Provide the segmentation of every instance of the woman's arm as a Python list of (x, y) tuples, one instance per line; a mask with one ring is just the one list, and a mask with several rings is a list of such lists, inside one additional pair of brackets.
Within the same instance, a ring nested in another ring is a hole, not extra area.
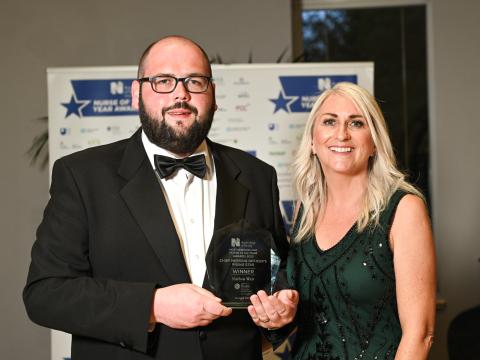
[(393, 251), (396, 282), (397, 303), (402, 332), (402, 338), (394, 360), (420, 360), (427, 359), (428, 353), (433, 341), (435, 314), (435, 298), (436, 290), (435, 267), (435, 250), (430, 222), (427, 210), (423, 200), (414, 195), (406, 195), (399, 203), (390, 233), (390, 240)]

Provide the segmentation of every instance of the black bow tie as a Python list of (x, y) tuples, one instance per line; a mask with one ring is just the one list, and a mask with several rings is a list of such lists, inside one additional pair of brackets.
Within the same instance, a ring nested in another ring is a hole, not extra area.
[(206, 165), (205, 156), (202, 154), (180, 159), (159, 155), (154, 155), (154, 159), (156, 168), (159, 173), (161, 178), (165, 178), (173, 174), (178, 168), (183, 168), (194, 175), (200, 178), (204, 178), (206, 171)]

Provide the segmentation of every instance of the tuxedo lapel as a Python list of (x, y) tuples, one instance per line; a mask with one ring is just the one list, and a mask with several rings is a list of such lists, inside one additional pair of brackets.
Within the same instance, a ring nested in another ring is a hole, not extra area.
[(209, 145), (213, 155), (215, 163), (215, 168), (217, 179), (216, 209), (215, 214), (214, 230), (222, 228), (245, 217), (245, 213), (249, 190), (237, 180), (241, 172), (234, 160), (229, 157), (218, 145), (209, 141)]
[(179, 239), (163, 193), (145, 153), (141, 140), (140, 130), (129, 141), (119, 169), (119, 174), (128, 181), (120, 192), (137, 223), (144, 233), (155, 253), (160, 260), (165, 271), (173, 283), (191, 282), (186, 266), (180, 245)]

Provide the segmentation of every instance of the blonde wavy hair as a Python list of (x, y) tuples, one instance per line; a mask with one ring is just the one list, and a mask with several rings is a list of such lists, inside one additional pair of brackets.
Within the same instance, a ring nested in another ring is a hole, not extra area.
[(303, 214), (297, 228), (297, 232), (293, 242), (299, 242), (307, 236), (315, 234), (315, 224), (319, 213), (325, 207), (327, 199), (327, 184), (319, 161), (312, 153), (313, 130), (318, 111), (328, 97), (335, 94), (351, 100), (362, 114), (367, 121), (376, 150), (375, 155), (369, 160), (368, 171), (368, 184), (365, 193), (361, 212), (357, 220), (358, 231), (362, 231), (370, 224), (376, 227), (379, 223), (380, 215), (392, 194), (398, 189), (417, 195), (423, 199), (423, 195), (412, 185), (405, 180), (405, 175), (397, 169), (396, 161), (383, 114), (378, 104), (374, 98), (368, 91), (357, 85), (347, 82), (336, 83), (333, 88), (325, 91), (318, 97), (309, 115), (301, 142), (293, 164), (295, 175), (295, 186), (299, 200), (303, 206)]

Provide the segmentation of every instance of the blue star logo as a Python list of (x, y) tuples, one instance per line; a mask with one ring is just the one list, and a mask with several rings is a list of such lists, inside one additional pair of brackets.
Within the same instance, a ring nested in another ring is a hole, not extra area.
[(288, 114), (290, 111), (290, 106), (289, 108), (290, 103), (296, 99), (296, 96), (292, 97), (286, 96), (285, 95), (281, 89), (278, 98), (274, 99), (270, 99), (268, 100), (275, 104), (274, 115), (277, 111), (281, 110), (285, 110)]
[(61, 103), (61, 105), (65, 107), (67, 110), (65, 117), (66, 118), (72, 114), (74, 114), (81, 118), (82, 115), (81, 111), (83, 107), (85, 107), (89, 102), (90, 101), (85, 101), (77, 100), (74, 95), (72, 95), (69, 103)]

